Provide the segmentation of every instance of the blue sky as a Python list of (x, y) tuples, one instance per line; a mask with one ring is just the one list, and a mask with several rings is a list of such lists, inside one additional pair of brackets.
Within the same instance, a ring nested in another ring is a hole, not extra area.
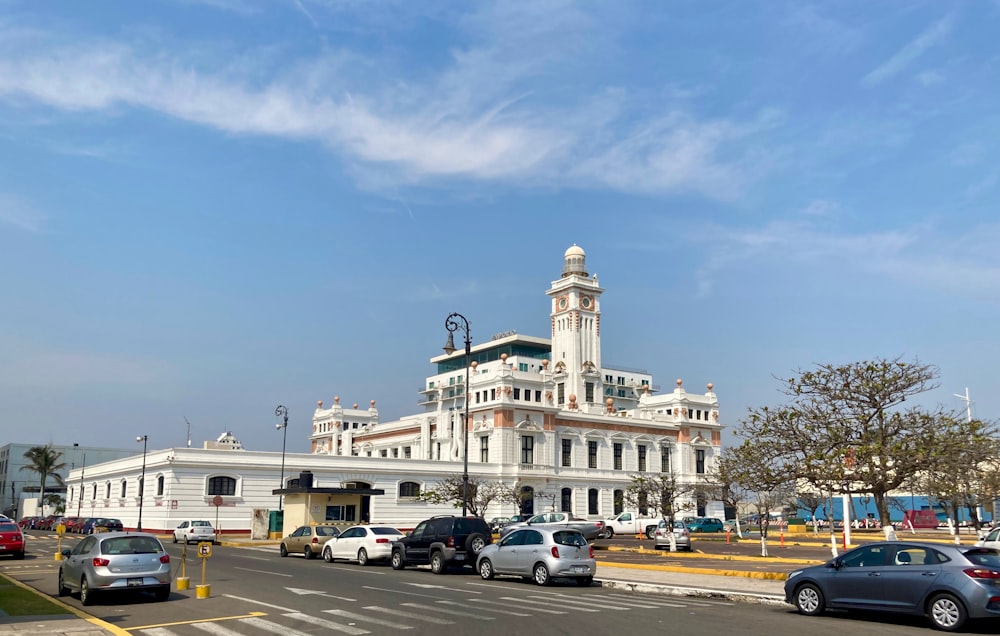
[(939, 366), (940, 386), (924, 403), (964, 409), (956, 394), (969, 388), (975, 416), (995, 420), (1000, 412), (1000, 46), (1000, 3), (884, 2), (439, 2), (323, 0), (177, 0), (50, 2), (0, 0), (0, 400), (3, 437), (10, 441), (131, 447), (135, 436), (148, 433), (153, 449), (185, 444), (187, 416), (195, 445), (231, 429), (253, 450), (280, 450), (274, 406), (289, 407), (288, 449), (303, 452), (316, 400), (366, 404), (376, 398), (383, 421), (417, 412), (418, 391), (445, 339), (444, 318), (454, 310), (469, 318), (476, 343), (502, 331), (549, 336), (547, 291), (572, 243), (582, 246), (603, 287), (604, 363), (646, 369), (666, 389), (679, 377), (692, 392), (713, 381), (730, 431), (750, 407), (781, 403), (777, 379), (813, 365), (900, 356)]

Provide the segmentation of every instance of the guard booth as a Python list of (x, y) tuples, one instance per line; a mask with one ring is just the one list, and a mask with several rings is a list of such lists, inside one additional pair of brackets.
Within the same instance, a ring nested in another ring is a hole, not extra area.
[(314, 485), (313, 475), (311, 471), (302, 471), (299, 475), (299, 479), (287, 488), (273, 490), (272, 494), (284, 497), (283, 511), (271, 511), (270, 531), (273, 538), (280, 538), (298, 526), (325, 523), (331, 523), (341, 526), (348, 526), (370, 522), (370, 500), (372, 496), (380, 496), (385, 494), (383, 489), (356, 487), (318, 487)]

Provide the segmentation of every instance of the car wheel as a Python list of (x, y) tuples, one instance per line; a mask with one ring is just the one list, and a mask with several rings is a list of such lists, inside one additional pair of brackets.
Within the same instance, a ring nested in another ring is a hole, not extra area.
[(23, 560), (25, 557), (25, 552), (23, 551), (19, 551), (21, 552), (14, 553), (13, 558), (16, 560)]
[(495, 577), (495, 572), (491, 562), (489, 559), (482, 559), (479, 564), (479, 574), (483, 580), (491, 580)]
[(305, 546), (303, 551), (304, 557), (306, 560), (310, 560), (314, 558), (315, 556), (310, 547), (311, 546)]
[(391, 565), (394, 570), (402, 570), (405, 566), (405, 562), (402, 554), (400, 550), (394, 550), (391, 555)]
[(89, 606), (93, 604), (95, 600), (95, 593), (91, 590), (89, 585), (85, 576), (81, 579), (80, 588), (80, 600), (82, 605)]
[(59, 570), (58, 577), (57, 592), (58, 596), (62, 597), (67, 595), (71, 591), (65, 586), (64, 575), (62, 569)]
[(486, 540), (485, 536), (479, 533), (474, 533), (467, 538), (466, 545), (466, 551), (474, 555), (478, 555), (486, 545)]
[(178, 543), (178, 540), (176, 534), (174, 534), (173, 537), (173, 542), (174, 544)]
[(648, 539), (653, 539), (655, 535), (656, 528), (655, 527), (651, 527), (646, 530), (645, 534)]
[(934, 627), (940, 630), (952, 632), (961, 629), (967, 618), (967, 613), (962, 603), (955, 597), (950, 594), (939, 594), (930, 600), (927, 615)]
[(584, 587), (588, 587), (592, 585), (593, 581), (593, 576), (585, 576), (577, 578), (578, 585)]
[(154, 597), (156, 601), (162, 602), (168, 600), (171, 590), (169, 585), (165, 585), (158, 588), (154, 593)]
[(327, 547), (323, 551), (323, 557), (325, 562), (329, 563), (333, 562), (333, 558), (331, 549)]
[(798, 611), (803, 615), (814, 616), (823, 612), (824, 608), (824, 602), (823, 595), (819, 588), (813, 584), (809, 583), (805, 583), (796, 590), (794, 599), (794, 603)]
[(288, 553), (286, 545), (282, 543), (279, 548), (279, 552), (281, 557), (287, 557)]
[(615, 533), (613, 528), (608, 527), (605, 532), (606, 536), (605, 538), (609, 539), (613, 538)]
[(546, 586), (550, 584), (551, 580), (550, 574), (547, 567), (542, 562), (535, 565), (533, 572), (533, 579), (536, 584), (540, 586)]
[(357, 557), (359, 565), (364, 566), (368, 565), (368, 556), (367, 552), (365, 548), (360, 548)]
[(432, 555), (430, 561), (430, 565), (432, 573), (437, 574), (445, 574), (446, 570), (446, 564), (443, 555), (440, 551), (435, 551)]

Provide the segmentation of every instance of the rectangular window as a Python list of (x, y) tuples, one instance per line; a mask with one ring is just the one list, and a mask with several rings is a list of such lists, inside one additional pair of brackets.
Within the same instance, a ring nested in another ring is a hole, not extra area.
[(696, 451), (696, 474), (705, 474), (705, 451), (700, 449)]
[(330, 505), (325, 507), (325, 521), (331, 521), (335, 522), (342, 521), (346, 521), (351, 522), (356, 521), (356, 505)]
[(410, 446), (406, 446), (405, 448), (404, 446), (404, 459), (411, 459), (411, 448)]
[(496, 400), (496, 389), (494, 388), (492, 389), (490, 389), (490, 400)]
[(598, 448), (597, 441), (588, 441), (588, 467), (595, 470), (598, 466)]
[(392, 448), (392, 457), (394, 458), (398, 458), (399, 454), (399, 449), (397, 448)]
[(595, 386), (593, 382), (587, 382), (585, 386), (585, 402), (590, 403), (594, 402), (594, 390)]
[(625, 378), (622, 376), (618, 376), (617, 379), (617, 383), (620, 387), (625, 385)]
[(475, 401), (477, 404), (480, 403), (481, 395), (479, 391), (478, 390), (475, 394)]
[(524, 435), (520, 438), (522, 442), (521, 447), (521, 464), (525, 464), (529, 465), (533, 464), (533, 459), (534, 437), (529, 435)]
[(524, 372), (530, 371), (527, 363), (519, 363), (519, 371)]
[(513, 390), (513, 399), (516, 400), (520, 400), (520, 388), (515, 387)]
[(605, 375), (604, 379), (605, 383), (609, 384), (613, 383), (613, 376), (611, 375)]
[(568, 439), (561, 439), (562, 451), (562, 458), (561, 465), (564, 467), (571, 467), (572, 463), (572, 440)]
[(542, 399), (542, 394), (541, 390), (536, 390), (535, 393), (535, 400), (533, 400), (537, 403), (541, 403)]
[(646, 470), (647, 449), (646, 445), (639, 445), (637, 449), (637, 454), (638, 466), (637, 470), (640, 472), (645, 472)]
[(489, 440), (488, 436), (484, 435), (480, 437), (480, 461), (483, 463), (489, 463)]
[(380, 449), (379, 454), (379, 456), (383, 458), (387, 458), (388, 454), (388, 450), (386, 449)]
[(614, 470), (622, 470), (623, 466), (623, 443), (613, 443)]
[(661, 457), (661, 473), (671, 473), (671, 451), (670, 446), (666, 445), (661, 445), (660, 449)]

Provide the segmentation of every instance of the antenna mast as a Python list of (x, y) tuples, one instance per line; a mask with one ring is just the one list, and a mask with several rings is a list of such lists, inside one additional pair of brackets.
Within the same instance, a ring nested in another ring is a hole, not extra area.
[(966, 407), (967, 421), (972, 422), (971, 407), (972, 402), (969, 395), (969, 390), (966, 386), (964, 395), (960, 394), (953, 394), (954, 396), (959, 398), (965, 401)]
[(187, 448), (191, 448), (191, 424), (186, 417), (184, 415), (184, 419), (187, 425)]

